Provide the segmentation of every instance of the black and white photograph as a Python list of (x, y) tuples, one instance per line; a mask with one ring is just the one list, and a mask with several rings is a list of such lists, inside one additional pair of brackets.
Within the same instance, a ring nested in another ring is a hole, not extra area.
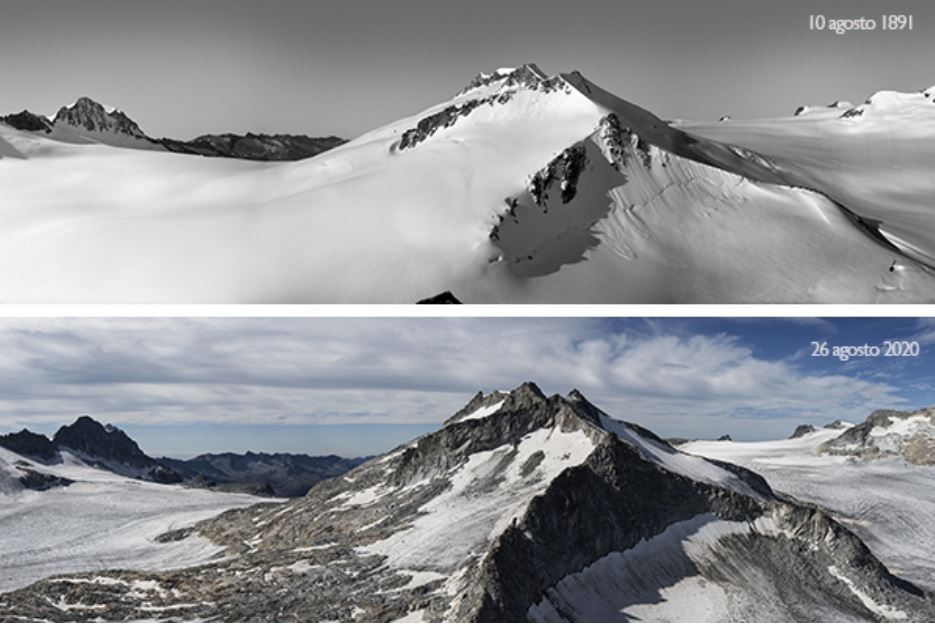
[(174, 318), (3, 319), (0, 330), (0, 621), (470, 622), (568, 622), (932, 621), (935, 616), (935, 411), (934, 322), (932, 318), (667, 318)]
[(512, 304), (935, 303), (935, 71), (932, 3), (852, 0), (575, 0), (222, 0), (2, 0), (0, 17), (0, 302), (23, 304)]

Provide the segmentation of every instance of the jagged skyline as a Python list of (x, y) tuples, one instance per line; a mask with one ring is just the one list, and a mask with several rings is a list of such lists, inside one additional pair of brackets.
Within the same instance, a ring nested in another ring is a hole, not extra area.
[[(54, 0), (42, 3), (8, 2), (0, 29), (0, 47), (8, 57), (24, 59), (0, 68), (0, 111), (11, 113), (25, 108), (48, 115), (82, 95), (126, 110), (150, 135), (186, 138), (217, 132), (281, 132), (352, 137), (395, 118), (406, 116), (451, 96), (478, 72), (535, 61), (549, 74), (578, 69), (599, 84), (664, 116), (715, 119), (722, 115), (761, 117), (789, 115), (800, 104), (825, 104), (834, 99), (860, 100), (878, 89), (917, 90), (935, 82), (928, 66), (933, 6), (915, 2), (792, 2), (766, 5), (726, 0), (705, 3), (591, 0), (583, 2), (440, 3), (412, 0), (390, 3), (366, 1), (313, 3), (281, 0), (270, 5), (244, 1), (133, 3), (93, 0), (79, 4)], [(846, 17), (883, 13), (914, 12), (916, 28), (912, 33), (853, 33), (843, 36), (807, 31), (810, 13)], [(82, 71), (62, 59), (62, 50), (81, 62)]]

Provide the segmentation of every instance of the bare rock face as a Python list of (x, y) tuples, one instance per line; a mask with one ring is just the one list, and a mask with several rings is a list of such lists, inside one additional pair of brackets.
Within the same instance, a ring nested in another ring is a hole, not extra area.
[(212, 157), (222, 157), (261, 161), (294, 161), (310, 158), (346, 143), (346, 140), (335, 136), (323, 137), (311, 137), (303, 135), (278, 134), (274, 135), (248, 133), (244, 135), (227, 133), (218, 135), (203, 135), (189, 141), (182, 141), (164, 138), (158, 141), (170, 151)]
[(16, 129), (26, 131), (50, 133), (52, 129), (52, 125), (47, 118), (34, 114), (27, 110), (21, 112), (4, 116), (0, 116), (0, 122), (4, 123)]
[(820, 445), (819, 452), (836, 455), (846, 455), (869, 460), (890, 457), (901, 457), (912, 464), (935, 464), (935, 408), (930, 407), (916, 411), (876, 410), (861, 424), (845, 429), (841, 435)]
[(87, 97), (80, 97), (72, 106), (60, 108), (53, 121), (54, 125), (60, 123), (93, 132), (108, 132), (149, 141), (149, 137), (141, 129), (138, 124), (121, 111), (113, 109), (109, 110), (99, 103)]
[(790, 439), (796, 439), (808, 434), (815, 432), (816, 430), (815, 426), (803, 424), (796, 427), (793, 433), (790, 437)]
[(24, 429), (16, 433), (0, 435), (0, 446), (20, 455), (46, 463), (53, 462), (58, 458), (58, 453), (52, 441), (44, 435), (34, 433)]
[[(632, 601), (628, 592), (605, 592), (583, 602), (569, 587), (601, 587), (592, 575), (658, 542), (662, 550), (639, 567), (641, 581), (657, 592), (687, 577), (730, 588), (732, 604), (750, 620), (881, 619), (867, 604), (883, 605), (908, 619), (932, 619), (931, 597), (889, 573), (858, 538), (820, 509), (781, 498), (754, 472), (682, 453), (639, 425), (614, 420), (577, 392), (548, 396), (532, 382), (508, 392), (479, 393), (437, 430), (311, 489), (304, 498), (233, 511), (163, 536), (169, 542), (197, 533), (225, 547), (225, 557), (210, 564), (160, 573), (120, 570), (54, 577), (0, 597), (0, 619), (92, 620), (125, 621), (163, 617), (179, 620), (262, 621), (392, 621), (405, 617), (458, 621), (592, 620), (622, 618)], [(626, 581), (625, 567), (609, 580)]]

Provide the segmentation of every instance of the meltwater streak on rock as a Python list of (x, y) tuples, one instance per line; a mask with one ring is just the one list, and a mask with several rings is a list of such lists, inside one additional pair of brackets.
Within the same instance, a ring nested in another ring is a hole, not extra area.
[[(547, 397), (534, 383), (526, 383), (510, 392), (480, 393), (439, 429), (339, 477), (319, 484), (303, 499), (229, 512), (188, 529), (165, 535), (167, 541), (197, 533), (227, 547), (225, 560), (185, 570), (156, 573), (120, 571), (53, 578), (0, 597), (1, 619), (134, 620), (157, 616), (184, 620), (295, 621), (393, 621), (402, 617), (461, 621), (520, 621), (528, 619), (608, 620), (653, 619), (666, 605), (658, 596), (678, 597), (677, 587), (693, 587), (711, 606), (715, 620), (825, 620), (930, 619), (935, 615), (929, 595), (890, 574), (849, 530), (818, 508), (782, 498), (753, 472), (680, 452), (641, 426), (613, 420), (578, 392)], [(601, 588), (630, 587), (628, 562), (641, 561), (641, 591), (605, 592)]]

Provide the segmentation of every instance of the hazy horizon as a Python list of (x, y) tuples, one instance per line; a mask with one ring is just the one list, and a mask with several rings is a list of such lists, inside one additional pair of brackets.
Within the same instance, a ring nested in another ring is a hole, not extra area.
[[(935, 404), (935, 320), (910, 318), (778, 319), (718, 318), (619, 319), (615, 318), (330, 318), (106, 319), (0, 319), (0, 434), (25, 428), (50, 435), (82, 414), (122, 427), (149, 455), (186, 457), (209, 452), (284, 452), (354, 456), (378, 454), (436, 428), (480, 391), (507, 390), (534, 380), (546, 394), (565, 394), (576, 387), (614, 418), (638, 423), (665, 437), (716, 438), (726, 433), (736, 440), (785, 439), (798, 424), (824, 425), (838, 418), (859, 423), (874, 409), (910, 409)], [(917, 357), (837, 359), (811, 356), (812, 341), (827, 341), (829, 345), (881, 344), (886, 339), (918, 340), (922, 351)]]
[[(0, 49), (9, 61), (0, 68), (0, 114), (29, 110), (46, 115), (84, 95), (126, 111), (150, 136), (184, 138), (212, 132), (287, 132), (322, 136), (335, 134), (349, 138), (452, 97), (478, 72), (533, 62), (551, 74), (578, 69), (595, 83), (666, 118), (714, 119), (726, 114), (738, 118), (788, 116), (801, 104), (825, 104), (838, 99), (861, 101), (877, 89), (915, 91), (935, 83), (935, 73), (929, 65), (935, 4), (914, 1), (808, 0), (780, 3), (739, 0), (712, 1), (584, 0), (573, 4), (551, 0), (478, 1), (465, 3), (405, 0), (389, 3), (372, 0), (277, 0), (261, 3), (250, 0), (166, 0), (159, 2), (104, 0), (7, 1), (0, 29)], [(915, 31), (835, 34), (808, 31), (808, 14), (821, 13), (829, 17), (877, 16), (880, 12), (915, 14)]]

